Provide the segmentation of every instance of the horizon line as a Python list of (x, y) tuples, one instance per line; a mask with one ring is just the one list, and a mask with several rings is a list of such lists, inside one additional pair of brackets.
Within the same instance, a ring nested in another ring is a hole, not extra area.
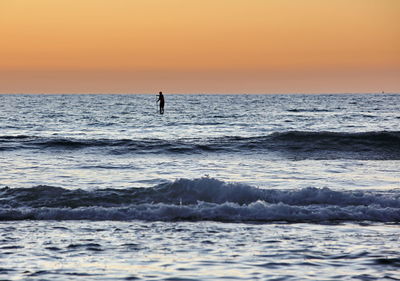
[[(400, 91), (392, 92), (394, 91), (387, 92), (383, 91), (379, 92), (378, 91), (370, 92), (293, 92), (261, 93), (231, 92), (187, 92), (189, 93), (161, 91), (161, 92), (165, 93), (169, 95), (341, 95), (364, 94), (400, 94)], [(0, 95), (151, 95), (158, 94), (160, 91), (156, 91), (154, 92), (144, 92), (140, 93), (138, 92), (126, 93), (112, 92), (108, 93), (96, 92), (81, 92), (83, 93), (75, 92), (41, 92), (13, 92), (9, 93), (5, 92), (0, 92)]]

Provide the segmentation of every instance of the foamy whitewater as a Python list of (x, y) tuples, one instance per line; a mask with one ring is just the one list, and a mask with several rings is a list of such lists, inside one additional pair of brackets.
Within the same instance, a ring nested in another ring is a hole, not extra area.
[(0, 95), (0, 280), (400, 280), (400, 94), (286, 95), (174, 95), (166, 93), (165, 115), (159, 115), (155, 95)]

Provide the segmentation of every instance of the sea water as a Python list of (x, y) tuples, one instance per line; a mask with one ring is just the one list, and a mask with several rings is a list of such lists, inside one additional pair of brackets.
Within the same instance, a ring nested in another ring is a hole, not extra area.
[(400, 94), (282, 95), (166, 95), (165, 114), (159, 115), (155, 95), (0, 95), (0, 280), (400, 280)]

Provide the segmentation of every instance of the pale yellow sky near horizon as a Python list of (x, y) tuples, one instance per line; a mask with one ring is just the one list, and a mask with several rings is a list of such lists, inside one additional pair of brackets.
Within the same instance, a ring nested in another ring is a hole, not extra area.
[(172, 0), (0, 0), (0, 93), (148, 93), (160, 91), (178, 93), (257, 93), (378, 92), (400, 92), (400, 0), (390, 0)]

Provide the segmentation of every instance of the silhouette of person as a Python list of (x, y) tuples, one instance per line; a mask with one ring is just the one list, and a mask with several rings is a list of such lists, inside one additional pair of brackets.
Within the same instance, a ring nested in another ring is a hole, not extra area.
[(157, 103), (160, 102), (160, 114), (164, 114), (164, 103), (165, 105), (164, 97), (162, 93), (163, 92), (159, 92), (159, 94), (158, 98)]

